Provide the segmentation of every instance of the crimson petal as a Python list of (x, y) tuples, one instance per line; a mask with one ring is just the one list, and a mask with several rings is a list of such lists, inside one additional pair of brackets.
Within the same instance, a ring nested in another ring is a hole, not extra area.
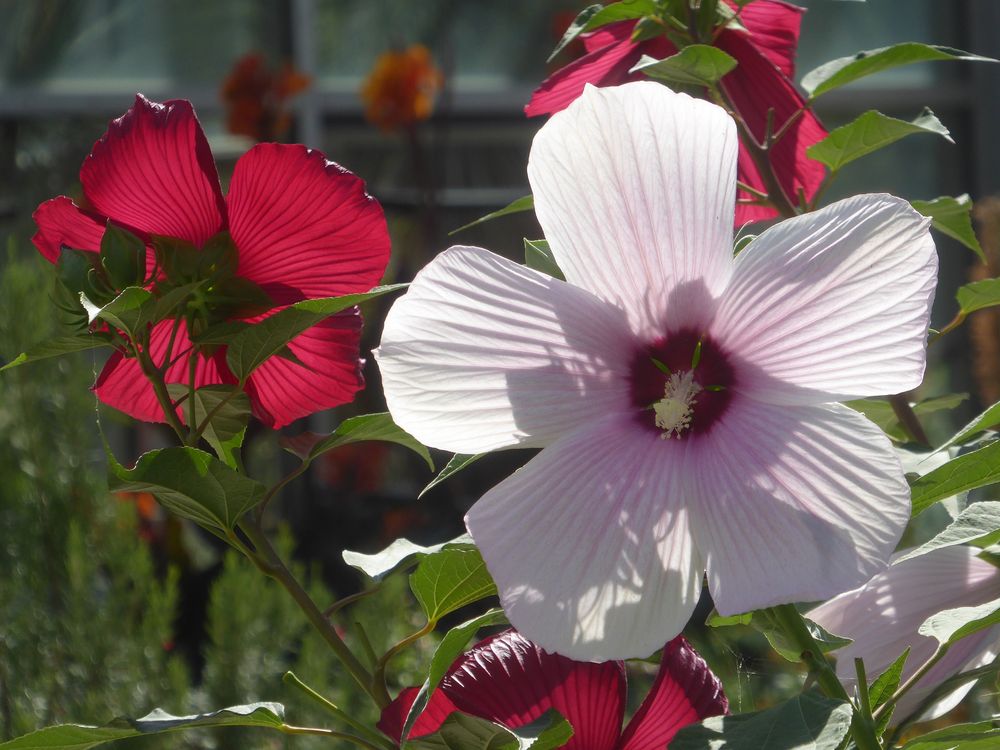
[(86, 196), (98, 212), (144, 233), (163, 235), (185, 239), (199, 246), (225, 226), (225, 217), (218, 177), (207, 140), (189, 102), (177, 99), (159, 105), (137, 94), (134, 105), (121, 117), (113, 120), (82, 166), (80, 176)]
[(612, 750), (619, 736), (624, 713), (626, 689), (624, 667), (621, 662), (592, 663), (575, 661), (563, 656), (546, 653), (512, 629), (483, 640), (452, 665), (440, 688), (461, 711), (499, 723), (510, 728), (518, 728), (536, 719), (549, 709), (554, 708), (568, 720), (575, 732), (565, 747), (569, 750)]
[(276, 429), (304, 416), (349, 402), (364, 385), (359, 354), (362, 319), (358, 308), (354, 307), (320, 322), (295, 338), (287, 345), (301, 364), (280, 356), (272, 356), (257, 368), (248, 380), (246, 389), (251, 401), (254, 415), (264, 423)]
[(794, 78), (794, 60), (799, 38), (802, 15), (806, 9), (780, 0), (758, 0), (743, 7), (740, 20), (751, 35), (751, 42), (788, 78)]
[[(403, 690), (396, 699), (384, 708), (376, 727), (386, 735), (399, 743), (401, 739), (406, 717), (419, 692), (419, 688), (411, 687)], [(436, 690), (431, 696), (427, 706), (413, 724), (409, 737), (416, 738), (431, 734), (439, 729), (444, 720), (457, 709), (449, 698), (440, 690)]]
[(68, 197), (60, 196), (42, 203), (31, 216), (39, 229), (32, 238), (32, 242), (46, 259), (54, 263), (59, 260), (62, 245), (73, 248), (98, 252), (105, 227), (105, 219), (98, 214), (78, 208)]
[[(745, 33), (728, 30), (719, 35), (718, 46), (739, 61), (738, 66), (723, 78), (721, 83), (736, 109), (758, 141), (764, 141), (769, 109), (774, 108), (773, 126), (776, 132), (805, 105), (805, 101), (788, 78), (759, 50)], [(782, 190), (793, 205), (797, 204), (800, 189), (809, 200), (814, 196), (826, 173), (823, 165), (806, 157), (806, 149), (826, 136), (827, 132), (810, 110), (806, 110), (789, 127), (769, 152), (770, 161)], [(766, 192), (766, 188), (753, 161), (742, 147), (739, 162), (739, 179), (753, 187)], [(777, 212), (769, 207), (738, 205), (737, 223), (776, 216)], [(737, 198), (744, 199), (753, 197), (740, 190)]]
[[(164, 414), (151, 385), (142, 373), (137, 360), (116, 353), (109, 358), (92, 389), (101, 401), (141, 421), (165, 422)], [(187, 335), (185, 325), (180, 322), (172, 351), (173, 364), (168, 368), (164, 379), (168, 383), (188, 383), (190, 355), (192, 345)], [(225, 364), (223, 353), (220, 349), (212, 358), (197, 357), (194, 387), (237, 382)], [(161, 365), (166, 355), (174, 320), (165, 320), (156, 325), (151, 331), (149, 351), (156, 365)], [(178, 408), (178, 416), (184, 421), (184, 408)]]
[(719, 680), (710, 670), (705, 662), (682, 636), (678, 636), (664, 647), (660, 668), (652, 688), (626, 729), (618, 746), (619, 750), (662, 750), (682, 727), (709, 717), (728, 713), (728, 702)]
[(239, 252), (239, 274), (262, 286), (277, 284), (299, 290), (304, 298), (326, 297), (366, 291), (380, 281), (388, 261), (390, 240), (380, 204), (365, 193), (364, 181), (339, 165), (327, 161), (322, 153), (301, 146), (266, 143), (253, 147), (236, 164), (227, 200), (231, 233)]

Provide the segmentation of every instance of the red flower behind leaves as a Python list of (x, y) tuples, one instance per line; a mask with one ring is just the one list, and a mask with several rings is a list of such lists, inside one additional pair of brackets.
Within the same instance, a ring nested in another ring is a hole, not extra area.
[[(458, 710), (515, 729), (536, 720), (549, 709), (556, 709), (571, 725), (575, 733), (564, 747), (568, 750), (651, 750), (664, 748), (682, 726), (728, 712), (728, 702), (716, 677), (681, 635), (665, 646), (660, 667), (651, 690), (627, 726), (622, 729), (626, 703), (626, 676), (623, 662), (585, 663), (543, 651), (511, 628), (482, 641), (455, 661), (410, 732), (410, 739), (434, 733), (451, 713)], [(409, 687), (383, 711), (378, 727), (389, 737), (400, 740), (405, 720), (419, 690)]]
[[(158, 105), (137, 94), (134, 106), (112, 123), (82, 165), (80, 177), (90, 210), (80, 208), (64, 195), (43, 203), (32, 216), (39, 228), (32, 241), (45, 258), (56, 263), (63, 246), (97, 252), (107, 218), (128, 228), (148, 242), (153, 235), (177, 238), (201, 247), (207, 239), (222, 231), (229, 231), (238, 253), (237, 275), (258, 285), (276, 305), (267, 315), (301, 300), (367, 291), (381, 279), (389, 257), (389, 238), (381, 206), (365, 193), (363, 181), (320, 153), (300, 145), (258, 144), (237, 161), (227, 197), (223, 197), (209, 144), (189, 102), (175, 99)], [(292, 340), (288, 346), (299, 362), (274, 355), (249, 376), (246, 387), (255, 417), (275, 429), (306, 415), (350, 401), (363, 384), (359, 354), (361, 318), (356, 307), (321, 322)], [(137, 362), (116, 352), (108, 361), (93, 388), (103, 402), (144, 421), (164, 421), (164, 414)], [(224, 346), (209, 355), (196, 354), (195, 387), (237, 382), (226, 365)], [(174, 361), (165, 374), (166, 383), (186, 383), (193, 346), (181, 322), (174, 345)], [(153, 326), (149, 350), (155, 363), (162, 363), (175, 321), (168, 319)], [(245, 319), (252, 324), (265, 316)]]
[[(725, 29), (716, 36), (715, 45), (737, 60), (737, 67), (721, 79), (721, 85), (757, 141), (762, 142), (766, 133), (768, 110), (774, 108), (773, 132), (778, 132), (805, 104), (805, 100), (791, 82), (803, 8), (778, 0), (756, 0), (743, 8), (738, 18), (747, 30)], [(628, 73), (644, 54), (661, 60), (678, 52), (677, 48), (664, 36), (637, 42), (630, 39), (636, 22), (629, 20), (606, 25), (583, 37), (587, 54), (564, 67), (545, 80), (534, 93), (525, 110), (528, 117), (553, 113), (562, 110), (582, 93), (585, 85), (610, 86), (644, 78), (642, 73)], [(805, 155), (806, 148), (824, 138), (828, 133), (810, 109), (806, 109), (788, 128), (770, 152), (771, 165), (787, 200), (794, 205), (798, 205), (800, 190), (807, 200), (814, 196), (825, 175), (824, 166)], [(748, 203), (755, 197), (739, 190), (735, 218), (736, 225), (776, 217), (778, 212), (770, 206)], [(742, 145), (738, 159), (738, 180), (766, 194), (767, 188), (753, 159)]]

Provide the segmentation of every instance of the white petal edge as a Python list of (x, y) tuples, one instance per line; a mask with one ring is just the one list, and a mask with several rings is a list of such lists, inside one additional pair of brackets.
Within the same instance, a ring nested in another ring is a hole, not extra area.
[(417, 274), (407, 293), (394, 303), (387, 316), (380, 347), (375, 351), (387, 403), (395, 422), (428, 446), (463, 453), (475, 453), (510, 447), (540, 447), (607, 413), (628, 409), (627, 375), (633, 343), (622, 313), (587, 292), (479, 248), (456, 246), (442, 253)]
[(937, 278), (937, 256), (929, 230), (930, 220), (917, 213), (906, 201), (886, 194), (858, 195), (809, 214), (782, 222), (757, 237), (737, 258), (731, 283), (720, 302), (712, 329), (713, 336), (739, 364), (738, 390), (771, 403), (818, 403), (901, 392), (915, 388), (922, 380), (926, 359), (926, 342), (930, 311)]
[(738, 140), (734, 121), (720, 108), (648, 81), (603, 88), (590, 87), (565, 110), (554, 115), (535, 136), (527, 166), (536, 214), (566, 279), (625, 310), (635, 333), (646, 339), (664, 335), (664, 327), (706, 326), (710, 321), (713, 301), (730, 279)]
[(776, 407), (736, 397), (723, 417), (702, 440), (692, 440), (688, 466), (693, 475), (692, 526), (698, 548), (705, 557), (710, 591), (720, 614), (731, 615), (779, 604), (822, 600), (865, 582), (885, 566), (910, 516), (910, 494), (898, 460), (884, 434), (864, 417), (842, 405)]
[(629, 416), (615, 416), (592, 424), (548, 447), (517, 472), (483, 496), (466, 515), (466, 523), (500, 591), (501, 602), (512, 625), (540, 647), (578, 660), (599, 661), (647, 656), (682, 631), (699, 597), (704, 567), (690, 539), (684, 487), (684, 443), (664, 440)]
[[(834, 634), (853, 639), (853, 643), (836, 652), (838, 677), (849, 687), (855, 684), (854, 658), (863, 657), (869, 680), (878, 676), (909, 646), (911, 651), (903, 670), (904, 680), (915, 672), (934, 652), (937, 642), (916, 632), (926, 618), (942, 610), (985, 603), (1000, 597), (1000, 570), (975, 556), (980, 550), (968, 547), (949, 547), (893, 565), (859, 588), (842, 594), (810, 611), (807, 616)], [(959, 641), (898, 704), (894, 717), (898, 720), (917, 710), (921, 702), (946, 678), (991, 661), (996, 656), (1000, 627), (995, 627)], [(936, 718), (957, 705), (971, 687), (971, 683), (956, 690), (925, 713), (925, 718)]]

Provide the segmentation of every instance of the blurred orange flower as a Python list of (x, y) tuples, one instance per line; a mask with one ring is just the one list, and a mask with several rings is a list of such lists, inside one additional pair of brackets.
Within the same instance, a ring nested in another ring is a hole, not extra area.
[(380, 55), (360, 91), (365, 107), (365, 116), (372, 123), (381, 129), (388, 131), (409, 127), (419, 121), (427, 119), (432, 112), (435, 95), (442, 85), (444, 77), (434, 64), (428, 49), (422, 45), (414, 45), (405, 50), (391, 50)]
[(310, 77), (298, 71), (286, 62), (278, 72), (269, 71), (261, 54), (251, 53), (239, 59), (223, 83), (219, 93), (227, 112), (226, 127), (230, 133), (248, 136), (259, 142), (277, 141), (289, 127), (291, 119), (285, 107), (287, 100), (307, 88), (311, 81)]

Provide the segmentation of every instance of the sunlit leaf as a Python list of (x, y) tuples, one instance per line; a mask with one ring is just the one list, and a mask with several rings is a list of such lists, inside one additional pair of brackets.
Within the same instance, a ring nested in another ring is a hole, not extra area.
[(458, 228), (449, 232), (449, 236), (485, 222), (511, 214), (533, 210), (533, 195), (528, 195), (515, 200), (503, 208), (488, 214)]
[[(209, 385), (194, 390), (194, 424), (199, 427), (211, 414), (211, 418), (202, 434), (219, 458), (234, 470), (237, 466), (236, 455), (242, 445), (251, 412), (250, 400), (246, 393), (234, 385)], [(180, 399), (189, 395), (187, 386), (183, 384), (167, 384), (169, 394), (175, 402)], [(186, 415), (190, 413), (186, 404), (182, 403), (181, 408)]]
[(911, 204), (916, 211), (931, 218), (933, 227), (944, 234), (956, 240), (975, 252), (981, 261), (987, 261), (973, 228), (970, 215), (973, 205), (968, 193), (955, 197), (942, 196), (930, 201), (912, 200)]
[(631, 67), (630, 73), (640, 72), (652, 78), (685, 85), (711, 86), (736, 67), (737, 61), (719, 48), (708, 45), (694, 44), (685, 47), (676, 54), (659, 61), (647, 55), (643, 55), (635, 66)]
[(990, 721), (978, 722), (980, 723), (955, 725), (934, 731), (920, 737), (912, 739), (902, 746), (902, 750), (996, 750), (1000, 745), (1000, 728)]
[(282, 437), (280, 441), (283, 447), (308, 463), (323, 453), (351, 443), (370, 441), (391, 442), (408, 448), (422, 457), (432, 471), (434, 464), (427, 448), (395, 423), (388, 412), (357, 416), (346, 419), (331, 433), (324, 435), (308, 432), (292, 437)]
[(565, 277), (558, 265), (547, 241), (543, 240), (529, 240), (524, 238), (525, 252), (525, 265), (555, 278), (565, 281)]
[(962, 314), (966, 315), (979, 310), (1000, 305), (1000, 278), (992, 278), (973, 282), (962, 286), (957, 290), (956, 297)]
[(38, 343), (1, 367), (0, 372), (25, 364), (70, 353), (105, 347), (113, 346), (108, 338), (100, 334), (83, 333), (76, 336), (59, 337)]
[(488, 572), (480, 552), (472, 544), (449, 546), (423, 558), (410, 578), (410, 586), (429, 622), (436, 622), (443, 616), (464, 606), (497, 593), (496, 586)]
[(963, 510), (947, 527), (926, 543), (895, 559), (893, 564), (898, 564), (906, 560), (923, 555), (941, 548), (976, 542), (982, 547), (1000, 541), (1000, 501), (981, 501), (973, 503)]
[(848, 124), (832, 130), (823, 140), (808, 147), (806, 151), (807, 156), (828, 166), (831, 170), (836, 171), (853, 161), (910, 135), (922, 133), (938, 135), (953, 143), (948, 130), (929, 109), (925, 108), (917, 118), (910, 122), (887, 116), (875, 110), (869, 110)]
[(418, 499), (422, 498), (431, 489), (474, 462), (486, 454), (482, 453), (479, 454), (457, 454), (453, 455), (441, 472), (419, 493)]
[(451, 545), (459, 545), (466, 547), (472, 543), (471, 536), (464, 534), (454, 539), (437, 545), (425, 546), (415, 544), (404, 538), (398, 539), (378, 553), (368, 554), (347, 550), (342, 551), (342, 557), (347, 564), (359, 570), (375, 581), (379, 581), (395, 572), (413, 567), (426, 556), (437, 552)]
[(1000, 425), (1000, 401), (988, 408), (971, 421), (938, 449), (942, 450), (956, 444), (964, 444), (974, 437), (986, 430), (994, 427)]
[(1000, 598), (979, 605), (950, 609), (939, 612), (927, 618), (918, 629), (919, 634), (934, 638), (944, 645), (955, 643), (963, 638), (981, 631), (1000, 622)]
[(1000, 441), (995, 441), (973, 451), (957, 457), (919, 478), (911, 484), (912, 517), (916, 516), (935, 503), (959, 493), (1000, 482)]

